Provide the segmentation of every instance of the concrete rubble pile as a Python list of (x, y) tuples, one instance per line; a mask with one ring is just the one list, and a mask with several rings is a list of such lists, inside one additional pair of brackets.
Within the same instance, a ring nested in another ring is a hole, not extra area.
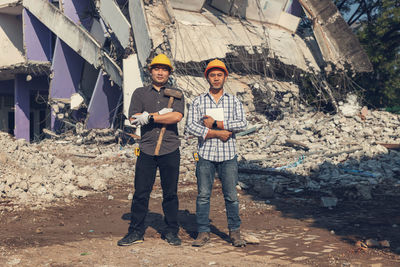
[[(400, 195), (400, 151), (390, 150), (379, 144), (400, 144), (398, 129), (400, 125), (400, 116), (382, 111), (371, 111), (365, 117), (361, 116), (328, 115), (320, 113), (303, 112), (286, 114), (283, 120), (275, 121), (261, 127), (256, 134), (251, 135), (240, 138), (239, 145), (242, 158), (241, 168), (244, 172), (241, 177), (242, 187), (251, 188), (262, 197), (272, 197), (277, 193), (303, 193), (307, 191), (315, 191), (324, 196), (338, 196), (348, 199), (359, 199), (368, 200), (373, 198), (373, 190), (381, 186), (387, 189), (385, 193), (389, 195), (394, 192)], [(259, 121), (259, 116), (255, 116), (253, 120)], [(268, 146), (269, 141), (277, 140)]]
[[(283, 120), (267, 121), (264, 116), (254, 112), (248, 113), (249, 130), (247, 135), (238, 134), (240, 185), (243, 189), (253, 192), (263, 198), (272, 198), (280, 195), (299, 194), (311, 191), (327, 198), (338, 197), (367, 200), (372, 199), (374, 190), (382, 186), (387, 189), (386, 194), (400, 194), (400, 152), (386, 148), (378, 143), (399, 144), (398, 128), (400, 124), (400, 116), (382, 111), (369, 111), (366, 115), (358, 116), (330, 115), (304, 110), (294, 113), (283, 113)], [(131, 183), (133, 178), (135, 158), (133, 151), (137, 144), (121, 146), (115, 143), (81, 145), (74, 141), (77, 137), (73, 134), (54, 140), (48, 139), (36, 144), (30, 144), (22, 140), (15, 140), (3, 132), (0, 137), (0, 145), (4, 148), (0, 155), (0, 191), (2, 199), (13, 199), (14, 202), (31, 206), (45, 205), (57, 201), (85, 197), (90, 193), (106, 191), (116, 182)], [(182, 136), (181, 187), (183, 191), (185, 183), (195, 183), (195, 165), (192, 154), (196, 149), (197, 140), (187, 136)]]
[[(133, 175), (130, 164), (123, 162), (119, 163), (118, 166), (109, 163), (110, 159), (116, 157), (126, 158), (123, 152), (118, 151), (114, 153), (114, 149), (104, 144), (100, 149), (95, 145), (79, 146), (65, 139), (57, 141), (48, 139), (38, 144), (29, 144), (24, 139), (15, 140), (6, 133), (0, 133), (0, 144), (3, 149), (0, 155), (0, 191), (1, 199), (12, 198), (14, 203), (37, 207), (55, 202), (60, 200), (69, 202), (69, 198), (82, 198), (93, 192), (101, 192), (107, 190), (109, 182), (121, 179), (121, 176), (126, 177), (132, 177)], [(95, 164), (85, 163), (80, 159), (89, 158), (93, 158), (93, 154), (97, 154), (96, 158), (101, 162), (99, 165)], [(76, 165), (70, 160), (71, 156), (75, 156)]]

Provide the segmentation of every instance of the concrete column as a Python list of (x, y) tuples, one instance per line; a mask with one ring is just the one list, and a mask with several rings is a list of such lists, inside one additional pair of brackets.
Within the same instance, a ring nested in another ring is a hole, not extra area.
[(29, 142), (30, 140), (30, 84), (26, 80), (26, 75), (16, 75), (14, 87), (15, 103), (15, 127), (14, 134), (17, 139), (23, 138)]
[(99, 128), (98, 129), (104, 128), (108, 128), (112, 125), (115, 113), (119, 103), (118, 104), (122, 92), (117, 85), (112, 86), (108, 76), (104, 75), (102, 71), (99, 71), (98, 77), (91, 101), (88, 108), (89, 118), (87, 122), (87, 129)]

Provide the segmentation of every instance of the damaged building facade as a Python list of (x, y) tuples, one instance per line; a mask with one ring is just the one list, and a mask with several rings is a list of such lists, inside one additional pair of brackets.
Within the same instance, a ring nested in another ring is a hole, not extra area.
[[(27, 140), (35, 140), (41, 137), (44, 128), (57, 132), (63, 129), (63, 124), (81, 122), (86, 129), (116, 128), (122, 125), (122, 114), (126, 115), (133, 91), (148, 81), (146, 69), (149, 59), (157, 53), (166, 53), (173, 61), (176, 69), (170, 83), (182, 88), (189, 100), (208, 89), (202, 73), (209, 60), (219, 58), (224, 60), (232, 74), (228, 81), (227, 90), (239, 96), (249, 112), (267, 113), (270, 106), (268, 100), (275, 99), (283, 106), (295, 108), (301, 89), (301, 79), (306, 75), (315, 77), (315, 87), (325, 91), (334, 100), (329, 84), (321, 78), (321, 72), (327, 71), (333, 64), (338, 70), (348, 65), (356, 72), (371, 72), (371, 64), (358, 42), (332, 2), (328, 0), (155, 0), (0, 0), (0, 42), (2, 49), (0, 53), (0, 129)], [(304, 13), (312, 23), (312, 31), (299, 33), (298, 28)]]

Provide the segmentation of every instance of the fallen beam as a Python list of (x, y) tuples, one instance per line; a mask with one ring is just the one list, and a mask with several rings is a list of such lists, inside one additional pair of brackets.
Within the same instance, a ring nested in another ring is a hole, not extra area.
[(152, 43), (149, 35), (149, 31), (147, 23), (143, 4), (143, 0), (129, 0), (129, 11), (134, 37), (137, 52), (139, 60), (141, 67), (145, 67), (148, 56), (149, 57), (152, 47)]
[(371, 72), (373, 69), (366, 53), (361, 46), (357, 38), (339, 12), (334, 3), (330, 0), (299, 0), (299, 2), (307, 12), (313, 22), (313, 26), (314, 34), (321, 49), (321, 51), (326, 61), (331, 61), (334, 63), (348, 63), (358, 72)]
[(89, 63), (93, 65), (94, 67), (103, 69), (110, 77), (113, 82), (122, 87), (122, 71), (118, 65), (105, 53), (101, 49), (100, 44), (85, 30), (77, 25), (54, 6), (46, 0), (23, 0), (23, 6), (28, 10), (40, 21), (69, 46)]
[(132, 40), (131, 35), (131, 26), (128, 20), (124, 16), (115, 0), (98, 0), (98, 7), (100, 15), (109, 28), (111, 29), (124, 49), (129, 48), (131, 45)]

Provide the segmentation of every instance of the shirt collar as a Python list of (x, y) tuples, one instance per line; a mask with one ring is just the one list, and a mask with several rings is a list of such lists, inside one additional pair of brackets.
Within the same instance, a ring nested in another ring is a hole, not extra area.
[[(225, 89), (223, 93), (221, 96), (220, 100), (225, 96), (229, 97), (227, 96), (229, 96), (228, 93), (225, 92)], [(207, 96), (214, 100), (214, 99), (210, 93), (209, 91), (204, 95)]]
[[(153, 84), (149, 84), (151, 85), (148, 85), (148, 90), (151, 91), (152, 89), (158, 92), (158, 90), (156, 90), (153, 86)], [(167, 86), (162, 86), (160, 89), (160, 91), (165, 89), (166, 87)]]

